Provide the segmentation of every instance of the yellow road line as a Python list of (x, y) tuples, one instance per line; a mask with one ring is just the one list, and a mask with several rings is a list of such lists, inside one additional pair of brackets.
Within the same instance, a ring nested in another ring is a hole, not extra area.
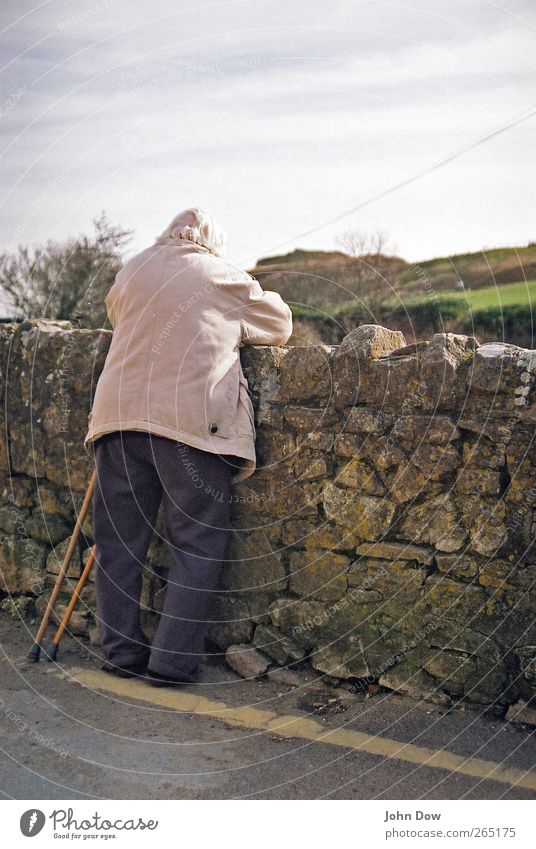
[(227, 725), (260, 731), (266, 731), (282, 737), (301, 739), (339, 746), (387, 758), (445, 770), (481, 779), (491, 780), (504, 784), (536, 790), (536, 772), (509, 767), (487, 760), (460, 756), (445, 750), (437, 750), (345, 728), (326, 728), (315, 720), (292, 715), (279, 715), (275, 712), (249, 707), (233, 707), (181, 689), (149, 689), (148, 685), (135, 680), (114, 678), (103, 672), (76, 668), (70, 670), (71, 678), (87, 688), (101, 690), (119, 696), (144, 701), (156, 706), (221, 720)]

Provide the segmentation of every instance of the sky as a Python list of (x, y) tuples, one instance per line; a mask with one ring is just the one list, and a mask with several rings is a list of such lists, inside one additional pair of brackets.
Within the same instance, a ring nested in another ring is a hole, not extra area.
[[(341, 231), (385, 232), (393, 252), (412, 262), (438, 256), (536, 241), (535, 202), (535, 116), (527, 119), (408, 184), (388, 191), (536, 107), (535, 0), (415, 0), (408, 2), (373, 0), (198, 0), (82, 0), (78, 2), (3, 0), (0, 9), (1, 54), (0, 93), (0, 252), (92, 232), (92, 220), (104, 210), (112, 222), (135, 232), (126, 257), (150, 245), (179, 210), (197, 205), (212, 213), (228, 233), (227, 259), (247, 269), (259, 258), (300, 248), (334, 250)], [(357, 212), (327, 223), (358, 206)]]

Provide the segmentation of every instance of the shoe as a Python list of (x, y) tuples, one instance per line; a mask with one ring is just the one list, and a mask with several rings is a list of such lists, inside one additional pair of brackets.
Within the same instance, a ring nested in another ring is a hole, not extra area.
[(174, 685), (186, 683), (191, 683), (191, 680), (189, 676), (170, 676), (147, 669), (145, 675), (145, 679), (151, 686), (158, 687), (174, 686)]
[(102, 670), (110, 674), (116, 675), (117, 677), (126, 678), (138, 677), (141, 678), (145, 677), (147, 670), (146, 662), (129, 667), (123, 667), (106, 661), (101, 667)]

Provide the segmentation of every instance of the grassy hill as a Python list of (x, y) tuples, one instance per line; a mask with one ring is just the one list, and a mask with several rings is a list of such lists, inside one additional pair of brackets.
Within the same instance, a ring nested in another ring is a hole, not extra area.
[[(435, 287), (440, 290), (454, 289), (459, 280), (472, 289), (511, 283), (530, 278), (536, 278), (536, 243), (532, 243), (525, 247), (513, 248), (500, 248), (473, 253), (438, 258), (422, 262), (418, 264)], [(411, 273), (400, 282), (411, 284)]]
[(499, 339), (534, 348), (532, 306), (536, 298), (536, 243), (526, 247), (499, 249), (439, 258), (411, 264), (398, 257), (371, 256), (354, 259), (339, 251), (329, 252), (296, 250), (288, 255), (261, 259), (252, 272), (265, 288), (276, 289), (292, 307), (298, 335), (292, 342), (316, 341), (337, 342), (353, 327), (362, 322), (380, 322), (390, 327), (403, 329), (409, 339), (428, 338), (431, 333), (441, 330), (474, 334), (482, 341)]
[[(393, 294), (400, 279), (408, 274), (411, 268), (402, 258), (381, 256), (380, 259), (365, 256), (357, 260), (341, 252), (307, 251), (298, 249), (289, 254), (259, 260), (252, 272), (263, 286), (279, 292), (284, 299), (304, 307), (319, 307), (328, 309), (332, 306), (350, 301), (367, 298), (373, 294), (373, 290), (379, 286), (388, 294)], [(371, 272), (367, 274), (368, 280), (362, 281), (363, 269), (368, 272), (368, 266), (372, 266), (375, 262), (379, 263), (380, 276)]]

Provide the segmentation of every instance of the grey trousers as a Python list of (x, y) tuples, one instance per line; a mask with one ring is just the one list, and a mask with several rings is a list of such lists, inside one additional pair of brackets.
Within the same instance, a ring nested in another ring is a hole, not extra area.
[[(95, 444), (97, 480), (93, 501), (93, 517), (96, 547), (96, 587), (99, 636), (107, 660), (121, 667), (147, 662), (151, 670), (176, 677), (192, 675), (203, 655), (210, 598), (217, 584), (229, 540), (230, 478), (236, 470), (227, 458), (162, 437), (136, 431), (120, 431), (100, 437)], [(140, 625), (140, 599), (144, 561), (162, 498), (164, 503), (165, 539), (170, 548), (172, 559), (161, 617), (151, 646)]]

